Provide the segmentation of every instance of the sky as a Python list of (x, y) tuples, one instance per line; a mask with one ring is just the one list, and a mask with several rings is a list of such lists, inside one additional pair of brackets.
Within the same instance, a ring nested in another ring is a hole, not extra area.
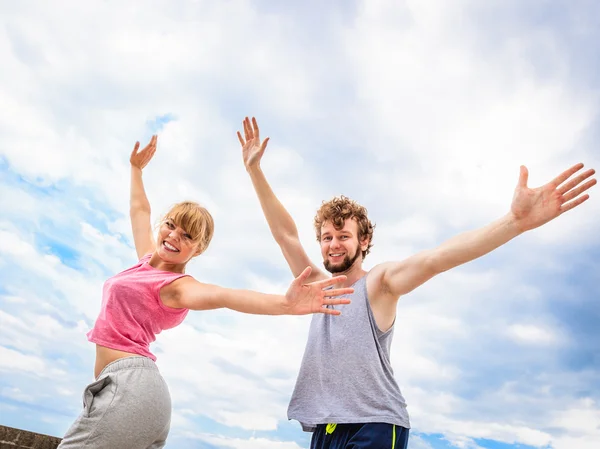
[[(311, 221), (320, 202), (342, 193), (365, 205), (376, 225), (372, 251), (364, 261), (367, 268), (437, 246), (455, 234), (482, 226), (508, 213), (521, 163), (530, 169), (530, 186), (542, 185), (576, 162), (600, 168), (600, 5), (590, 0), (489, 1), (401, 0), (275, 2), (263, 0), (190, 1), (42, 1), (0, 2), (0, 408), (0, 424), (61, 437), (80, 412), (82, 390), (93, 378), (94, 348), (85, 338), (99, 311), (103, 280), (137, 262), (128, 220), (129, 155), (136, 140), (146, 142), (157, 132), (159, 149), (143, 175), (155, 222), (176, 202), (190, 199), (204, 204), (215, 218), (216, 231), (208, 251), (188, 265), (188, 272), (201, 281), (282, 294), (293, 278), (271, 236), (243, 165), (236, 133), (246, 115), (258, 117), (262, 135), (271, 139), (261, 165), (274, 190), (295, 219), (308, 256), (321, 263)], [(520, 236), (485, 257), (442, 274), (399, 300), (391, 359), (411, 417), (410, 449), (593, 449), (600, 447), (600, 288), (596, 282), (600, 268), (600, 194), (592, 188), (590, 201), (545, 226)], [(305, 345), (310, 317), (263, 317), (218, 310), (190, 313), (182, 325), (159, 335), (152, 349), (174, 400), (172, 426), (167, 448), (242, 449), (308, 449), (310, 436), (285, 414)]]

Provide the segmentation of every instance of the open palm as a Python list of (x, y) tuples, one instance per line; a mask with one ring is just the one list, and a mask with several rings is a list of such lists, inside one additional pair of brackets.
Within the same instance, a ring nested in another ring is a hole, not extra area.
[(243, 158), (245, 166), (247, 169), (259, 163), (266, 148), (269, 138), (266, 138), (261, 145), (260, 138), (260, 134), (256, 119), (253, 116), (252, 121), (247, 117), (243, 120), (244, 134), (244, 138), (239, 131), (237, 132), (238, 138), (242, 146)]
[(548, 183), (540, 187), (534, 189), (527, 187), (528, 171), (525, 166), (521, 166), (519, 181), (515, 191), (511, 207), (511, 211), (517, 220), (521, 229), (525, 231), (538, 227), (581, 204), (589, 198), (589, 194), (581, 194), (596, 184), (596, 178), (583, 182), (596, 172), (592, 168), (571, 179), (573, 175), (582, 169), (584, 165), (580, 163), (565, 171)]
[(140, 169), (141, 170), (147, 165), (154, 155), (156, 151), (157, 143), (157, 135), (153, 135), (150, 141), (141, 151), (139, 150), (140, 144), (139, 142), (136, 142), (133, 150), (130, 157), (130, 161), (131, 165)]
[(353, 293), (354, 289), (350, 287), (348, 288), (325, 289), (343, 281), (347, 278), (342, 275), (323, 280), (305, 284), (306, 279), (310, 276), (312, 269), (308, 266), (292, 283), (285, 296), (286, 300), (286, 314), (297, 315), (301, 315), (313, 313), (321, 313), (333, 315), (338, 315), (342, 313), (339, 310), (323, 307), (329, 305), (349, 304), (351, 299), (345, 298), (339, 298), (339, 296)]

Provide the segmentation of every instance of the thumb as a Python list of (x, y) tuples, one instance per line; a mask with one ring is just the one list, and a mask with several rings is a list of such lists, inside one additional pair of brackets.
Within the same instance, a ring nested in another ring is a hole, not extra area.
[(260, 148), (260, 154), (262, 155), (264, 152), (267, 146), (268, 142), (270, 138), (268, 136), (263, 142)]
[(303, 270), (303, 272), (293, 281), (299, 285), (303, 285), (310, 275), (311, 271), (312, 273), (312, 268), (309, 266)]
[(523, 188), (527, 188), (528, 176), (528, 170), (524, 165), (520, 165), (520, 174), (519, 179), (518, 186)]
[(136, 154), (138, 150), (140, 145), (139, 141), (137, 141), (134, 146), (134, 148), (131, 154), (131, 158), (132, 157)]

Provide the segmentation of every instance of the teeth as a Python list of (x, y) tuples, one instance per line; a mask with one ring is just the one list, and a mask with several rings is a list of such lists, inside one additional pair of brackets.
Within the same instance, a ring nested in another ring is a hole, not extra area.
[(170, 250), (173, 251), (178, 251), (177, 248), (176, 248), (167, 242), (164, 242), (165, 247)]

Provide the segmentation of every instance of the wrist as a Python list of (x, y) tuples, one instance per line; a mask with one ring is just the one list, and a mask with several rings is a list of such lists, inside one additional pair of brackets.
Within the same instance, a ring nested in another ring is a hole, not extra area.
[(524, 225), (523, 221), (516, 216), (512, 211), (508, 211), (510, 212), (504, 217), (505, 224), (509, 229), (510, 231), (515, 237), (527, 231), (527, 229)]
[(246, 170), (250, 175), (261, 172), (261, 170), (260, 163), (258, 162), (255, 163), (249, 166), (246, 166)]
[(288, 300), (287, 295), (277, 295), (277, 301), (276, 299), (277, 304), (276, 313), (274, 314), (281, 315), (291, 315), (295, 314), (293, 313)]

